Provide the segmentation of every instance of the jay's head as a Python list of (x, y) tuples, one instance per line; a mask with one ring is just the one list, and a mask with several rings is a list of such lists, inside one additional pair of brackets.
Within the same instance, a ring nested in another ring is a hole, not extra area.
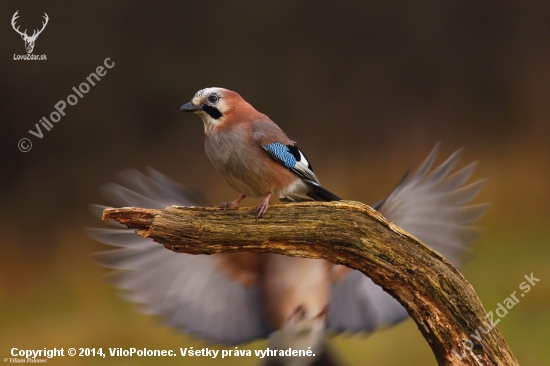
[(180, 109), (181, 111), (190, 112), (197, 114), (201, 117), (207, 131), (215, 127), (228, 123), (242, 121), (257, 118), (258, 112), (237, 93), (226, 89), (215, 87), (210, 87), (198, 91), (190, 102), (183, 105)]

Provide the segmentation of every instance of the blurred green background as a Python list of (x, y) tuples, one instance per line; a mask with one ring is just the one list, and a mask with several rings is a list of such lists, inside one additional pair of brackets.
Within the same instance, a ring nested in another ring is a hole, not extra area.
[[(176, 1), (151, 2), (137, 1), (26, 2), (4, 0), (0, 9), (0, 104), (2, 108), (0, 226), (3, 238), (0, 259), (0, 357), (9, 357), (10, 348), (29, 349), (71, 347), (173, 348), (207, 345), (159, 326), (159, 318), (141, 315), (102, 279), (108, 271), (94, 264), (89, 254), (106, 248), (85, 236), (84, 226), (105, 226), (88, 213), (88, 203), (106, 203), (96, 190), (123, 169), (153, 167), (183, 183), (202, 187), (211, 202), (224, 202), (236, 196), (210, 164), (203, 151), (203, 129), (201, 121), (178, 111), (201, 87), (220, 86), (237, 91), (256, 108), (276, 121), (305, 150), (324, 186), (347, 199), (373, 203), (387, 194), (410, 164), (422, 161), (437, 141), (442, 141), (442, 155), (466, 146), (464, 164), (477, 159), (481, 162), (474, 178), (489, 178), (477, 201), (494, 203), (480, 223), (489, 231), (474, 247), (474, 258), (463, 270), (487, 310), (493, 310), (524, 281), (523, 276), (532, 272), (540, 281), (497, 326), (522, 365), (550, 365), (550, 188), (550, 3), (539, 1), (426, 1), (409, 3), (398, 1), (212, 1), (204, 2)], [(435, 365), (435, 359), (414, 323), (410, 321), (372, 336), (338, 336), (333, 345), (351, 365)], [(41, 140), (27, 133), (46, 115), (108, 57), (116, 64), (75, 106), (67, 106), (66, 115)], [(102, 359), (64, 357), (48, 362), (57, 365), (140, 364), (252, 365), (255, 359), (108, 358)], [(36, 42), (34, 54), (47, 54), (48, 61), (13, 61), (13, 54), (25, 54), (23, 42), (9, 23), (17, 9), (21, 29), (39, 28), (45, 11), (51, 20)], [(25, 136), (34, 143), (31, 152), (19, 152), (17, 142)], [(264, 344), (242, 346), (253, 350)]]

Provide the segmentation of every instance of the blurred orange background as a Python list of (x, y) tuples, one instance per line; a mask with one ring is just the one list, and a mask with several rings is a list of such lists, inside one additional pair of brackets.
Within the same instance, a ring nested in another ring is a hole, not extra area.
[[(88, 203), (106, 203), (97, 192), (100, 185), (113, 180), (119, 170), (150, 166), (184, 184), (200, 187), (213, 204), (237, 197), (211, 165), (203, 150), (203, 127), (199, 119), (178, 111), (201, 88), (215, 86), (236, 90), (257, 109), (271, 117), (306, 152), (324, 186), (344, 198), (372, 204), (388, 194), (411, 163), (421, 163), (438, 140), (443, 144), (440, 161), (458, 147), (466, 147), (464, 162), (481, 161), (473, 179), (489, 178), (476, 202), (493, 202), (492, 207), (479, 223), (489, 231), (474, 247), (474, 259), (462, 270), (489, 312), (514, 291), (529, 273), (541, 280), (497, 326), (522, 365), (550, 364), (550, 306), (550, 3), (542, 2), (431, 1), (418, 3), (357, 1), (199, 2), (171, 1), (157, 3), (121, 1), (45, 2), (4, 1), (1, 8), (0, 103), (2, 107), (0, 225), (3, 241), (0, 259), (0, 357), (8, 357), (12, 346), (21, 349), (99, 347), (173, 348), (208, 345), (159, 326), (160, 320), (139, 313), (102, 279), (108, 271), (94, 264), (89, 254), (106, 248), (85, 236), (84, 227), (106, 225), (89, 214)], [(339, 353), (353, 365), (435, 365), (435, 359), (414, 323), (410, 321), (372, 336), (338, 336), (334, 343)], [(41, 140), (27, 133), (45, 116), (107, 58), (116, 64), (75, 106), (67, 106), (66, 114)], [(34, 54), (47, 54), (47, 61), (15, 61), (12, 55), (25, 54), (24, 43), (9, 23), (17, 9), (21, 29), (39, 28), (45, 11), (50, 22), (37, 39)], [(133, 365), (182, 363), (182, 359), (65, 357), (49, 361), (58, 365)], [(256, 359), (184, 359), (188, 365), (252, 365)], [(31, 139), (34, 147), (25, 154), (16, 147), (23, 136)], [(257, 343), (242, 347), (255, 350), (264, 344)]]

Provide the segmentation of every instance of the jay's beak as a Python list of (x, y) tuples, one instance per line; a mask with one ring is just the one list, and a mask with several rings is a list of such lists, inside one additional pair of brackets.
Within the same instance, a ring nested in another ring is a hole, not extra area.
[(185, 104), (180, 108), (181, 111), (188, 112), (195, 112), (200, 111), (204, 108), (201, 106), (196, 106), (190, 102)]

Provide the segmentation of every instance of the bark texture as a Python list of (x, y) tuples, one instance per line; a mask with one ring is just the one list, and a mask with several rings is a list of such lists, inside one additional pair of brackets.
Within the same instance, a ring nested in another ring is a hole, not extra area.
[(517, 361), (498, 330), (491, 323), (472, 287), (451, 263), (410, 234), (389, 222), (376, 211), (365, 204), (349, 201), (309, 202), (273, 204), (262, 218), (256, 220), (252, 207), (243, 207), (226, 210), (215, 208), (171, 206), (163, 210), (136, 208), (109, 208), (104, 211), (104, 219), (111, 219), (137, 230), (138, 235), (151, 238), (176, 253), (207, 254), (230, 252), (277, 253), (292, 256), (323, 259), (361, 271), (394, 297), (406, 308), (430, 346), (439, 365), (518, 365)]

